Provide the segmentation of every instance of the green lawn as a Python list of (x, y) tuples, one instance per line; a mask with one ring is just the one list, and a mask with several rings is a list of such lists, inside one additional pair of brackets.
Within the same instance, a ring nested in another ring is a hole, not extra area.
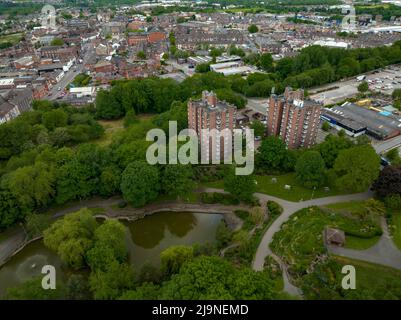
[(389, 219), (389, 224), (391, 235), (392, 233), (393, 240), (397, 247), (401, 250), (401, 211), (397, 213), (392, 213)]
[(345, 246), (347, 248), (359, 250), (364, 250), (369, 248), (376, 244), (379, 240), (381, 236), (375, 236), (370, 238), (364, 239), (366, 238), (361, 238), (348, 235), (346, 235), (346, 239)]
[[(318, 198), (344, 194), (344, 193), (338, 190), (332, 189), (326, 192), (323, 187), (319, 188), (314, 191), (301, 186), (299, 184), (296, 180), (294, 173), (289, 173), (287, 174), (279, 175), (271, 176), (273, 175), (265, 176), (256, 176), (257, 184), (257, 192), (266, 194), (287, 200), (297, 202), (303, 200), (309, 200), (313, 198)], [(224, 184), (222, 180), (217, 181), (201, 183), (203, 187), (217, 188), (224, 189)], [(286, 191), (285, 185), (290, 185), (291, 189)], [(271, 181), (274, 178), (276, 178), (276, 182)]]
[(352, 214), (355, 214), (360, 211), (360, 210), (365, 208), (365, 202), (363, 201), (349, 201), (351, 202), (346, 202), (330, 204), (325, 206), (327, 208), (332, 209), (338, 211), (346, 211)]
[[(301, 281), (301, 287), (307, 299), (338, 299), (357, 300), (361, 299), (368, 300), (383, 300), (392, 299), (397, 300), (401, 299), (401, 271), (384, 266), (338, 256), (332, 256), (328, 261), (317, 266), (313, 272), (302, 277)], [(355, 290), (342, 290), (341, 283), (344, 276), (341, 272), (343, 266), (350, 265), (355, 266), (356, 274), (355, 283), (356, 287)]]
[[(310, 189), (300, 186), (295, 177), (295, 173), (288, 173), (288, 174), (272, 176), (256, 176), (257, 184), (257, 190), (258, 192), (267, 194), (288, 200), (293, 201), (309, 200), (313, 198), (318, 198), (336, 195), (341, 194), (341, 191), (335, 190), (325, 191), (324, 188), (319, 188), (314, 191)], [(285, 190), (285, 185), (291, 186), (290, 190)], [(274, 177), (278, 181), (276, 182), (271, 181)]]
[(10, 42), (13, 45), (17, 44), (21, 39), (23, 35), (23, 33), (17, 33), (13, 34), (0, 36), (0, 43)]
[(103, 136), (94, 142), (101, 146), (105, 146), (109, 145), (112, 141), (113, 137), (116, 133), (121, 132), (124, 130), (123, 121), (123, 119), (120, 119), (116, 120), (103, 120), (97, 121), (104, 127), (105, 131)]

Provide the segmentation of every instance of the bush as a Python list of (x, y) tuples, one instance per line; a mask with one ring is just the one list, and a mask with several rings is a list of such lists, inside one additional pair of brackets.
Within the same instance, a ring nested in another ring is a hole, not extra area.
[(393, 210), (401, 210), (401, 196), (398, 194), (394, 194), (387, 196), (384, 201), (387, 208)]
[(236, 199), (232, 196), (228, 194), (218, 193), (201, 193), (201, 202), (207, 204), (215, 204), (217, 203), (225, 205), (238, 205), (240, 201)]
[(128, 201), (122, 200), (118, 202), (117, 207), (120, 208), (125, 208), (127, 205), (128, 203), (126, 202)]
[(229, 244), (232, 240), (233, 236), (233, 232), (228, 228), (224, 220), (222, 220), (219, 224), (216, 231), (216, 236), (217, 246), (219, 249), (223, 248)]
[(273, 201), (269, 200), (266, 205), (269, 213), (270, 213), (271, 216), (277, 216), (281, 214), (283, 210), (283, 208), (277, 203)]
[(322, 125), (322, 130), (327, 132), (328, 131), (330, 130), (330, 126), (328, 122), (326, 121), (324, 121)]

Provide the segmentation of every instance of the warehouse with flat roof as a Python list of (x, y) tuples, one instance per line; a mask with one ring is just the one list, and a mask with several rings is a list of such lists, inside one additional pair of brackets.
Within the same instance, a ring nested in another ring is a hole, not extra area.
[(321, 118), (329, 122), (333, 126), (339, 129), (344, 129), (350, 136), (356, 136), (365, 133), (379, 140), (383, 140), (392, 138), (401, 134), (401, 118), (390, 113), (381, 113), (358, 106), (352, 103), (346, 103), (341, 106), (336, 106), (330, 109), (324, 109)]

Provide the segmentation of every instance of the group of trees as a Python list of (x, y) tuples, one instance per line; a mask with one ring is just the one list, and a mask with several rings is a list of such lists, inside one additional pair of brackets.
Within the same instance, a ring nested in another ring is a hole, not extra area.
[(352, 76), (391, 64), (398, 63), (401, 61), (401, 42), (397, 42), (387, 48), (387, 46), (372, 48), (365, 48), (348, 50), (333, 48), (326, 48), (318, 46), (313, 46), (303, 49), (300, 54), (293, 58), (286, 58), (279, 60), (274, 70), (281, 76), (285, 85), (289, 85), (295, 87), (307, 87), (320, 85), (343, 78)]
[(136, 114), (145, 113), (161, 113), (169, 110), (174, 101), (185, 102), (192, 97), (200, 97), (202, 90), (215, 90), (219, 98), (235, 105), (239, 108), (245, 107), (246, 100), (231, 89), (231, 78), (226, 78), (221, 74), (213, 72), (209, 72), (202, 74), (197, 74), (192, 77), (188, 78), (179, 84), (171, 79), (149, 78), (115, 82), (109, 91), (102, 90), (98, 92), (96, 100), (96, 114), (99, 118), (106, 119), (115, 119), (120, 118), (125, 115), (128, 111), (133, 110)]
[(287, 149), (285, 144), (281, 139), (274, 137), (268, 137), (263, 140), (256, 156), (256, 169), (259, 174), (268, 174), (295, 171), (298, 182), (302, 185), (309, 188), (315, 188), (324, 185), (331, 186), (344, 191), (356, 192), (366, 190), (379, 175), (380, 169), (380, 159), (372, 147), (363, 140), (353, 142), (343, 135), (328, 135), (324, 142), (315, 146), (310, 150), (300, 150), (296, 151)]
[(79, 275), (72, 273), (66, 282), (57, 284), (57, 290), (42, 290), (38, 279), (29, 280), (18, 287), (8, 289), (6, 299), (121, 299), (271, 299), (280, 298), (281, 293), (274, 287), (274, 283), (267, 273), (253, 271), (249, 267), (237, 266), (216, 256), (211, 255), (215, 251), (204, 250), (198, 246), (191, 247), (183, 246), (172, 246), (162, 252), (160, 257), (161, 263), (159, 268), (152, 265), (146, 264), (139, 270), (135, 270), (128, 262), (128, 254), (126, 242), (127, 230), (125, 226), (116, 220), (108, 219), (101, 223), (97, 222), (90, 210), (82, 209), (77, 212), (69, 214), (53, 223), (44, 233), (44, 242), (46, 246), (57, 253), (65, 265), (75, 270), (89, 270), (89, 276)]
[(72, 145), (77, 143), (81, 143), (98, 138), (103, 134), (103, 127), (96, 122), (93, 117), (88, 108), (79, 109), (46, 101), (34, 101), (32, 111), (23, 114), (17, 118), (0, 126), (0, 160), (7, 160), (14, 155), (18, 155), (25, 151), (31, 150), (41, 145), (47, 145), (59, 147)]

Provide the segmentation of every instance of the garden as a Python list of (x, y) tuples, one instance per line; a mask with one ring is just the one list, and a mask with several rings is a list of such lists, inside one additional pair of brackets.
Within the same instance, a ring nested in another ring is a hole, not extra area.
[(271, 247), (274, 253), (281, 257), (288, 266), (291, 275), (297, 284), (301, 279), (317, 262), (327, 260), (327, 251), (324, 244), (323, 233), (326, 226), (340, 229), (344, 231), (345, 235), (345, 247), (356, 249), (365, 249), (376, 243), (382, 233), (379, 223), (379, 217), (383, 212), (378, 201), (372, 199), (362, 202), (351, 202), (342, 204), (330, 205), (326, 207), (310, 207), (301, 210), (290, 218), (290, 220), (283, 224), (281, 230), (275, 234)]

